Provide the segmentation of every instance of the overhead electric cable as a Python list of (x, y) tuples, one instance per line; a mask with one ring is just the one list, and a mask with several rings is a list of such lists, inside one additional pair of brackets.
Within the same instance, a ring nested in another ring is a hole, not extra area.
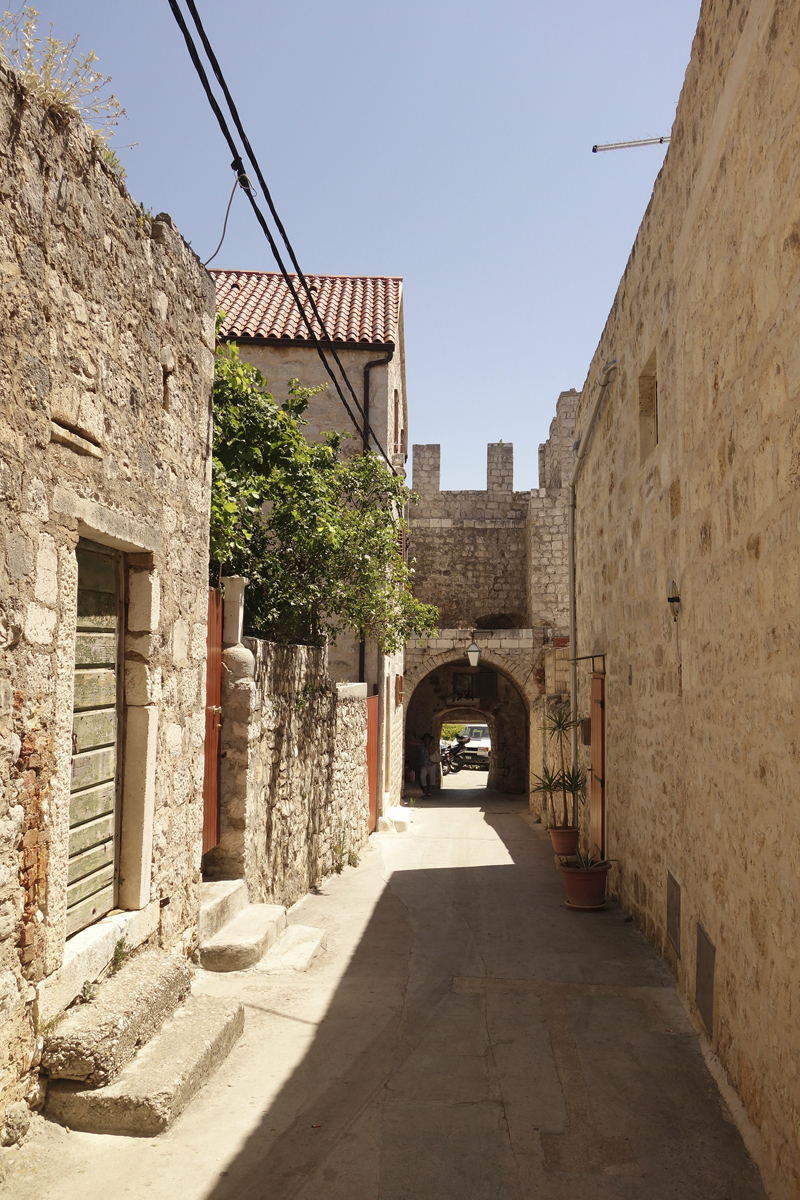
[[(251, 186), (240, 178), (240, 185), (247, 196), (269, 244), (284, 279), (298, 308), (302, 314), (323, 365), (331, 379), (348, 414), (356, 429), (360, 427), (323, 353), (322, 349), (300, 301), (265, 218), (255, 200)], [(190, 33), (176, 0), (167, 0), (185, 40), (191, 58), (210, 105), (233, 156), (232, 167), (238, 175), (246, 177), (241, 156), (214, 95)]]
[[(282, 224), (279, 219), (262, 173), (244, 132), (218, 64), (193, 4), (189, 4), (190, 8), (207, 53), (225, 93), (231, 111), (273, 215), (292, 257), (292, 261), (304, 286), (313, 310), (358, 410), (363, 418), (364, 412), (333, 346), (332, 340), (326, 329), (304, 276), (301, 271)], [(289, 274), (264, 216), (256, 202), (249, 180), (240, 179), (240, 185), (247, 195), (255, 214), (268, 241), (278, 267), (307, 328), (319, 356), (355, 428), (361, 430), (337, 379), (326, 358), (314, 328)], [(233, 156), (232, 167), (237, 173), (237, 178), (245, 175), (241, 156), (211, 87), (191, 34), (176, 0), (169, 0), (170, 8), (183, 35), (192, 61), (213, 112)], [(393, 466), (368, 421), (363, 427), (371, 434), (380, 453), (394, 474)]]
[(317, 320), (328, 341), (331, 353), (359, 411), (366, 422), (370, 433), (375, 436), (366, 415), (335, 349), (317, 307), (315, 298), (307, 282), (272, 197), (246, 133), (219, 63), (204, 28), (194, 0), (185, 0), (192, 17), (215, 76), (222, 90), (235, 126), (242, 140), (246, 154), (252, 165), (262, 189), (270, 211)]
[[(230, 196), (225, 215), (222, 233), (220, 240), (217, 247), (211, 257), (202, 264), (207, 268), (220, 251), (226, 234), (228, 219), (233, 199), (237, 186), (243, 178), (247, 180), (247, 176), (237, 176), (232, 190)], [(251, 187), (253, 186), (248, 179)]]

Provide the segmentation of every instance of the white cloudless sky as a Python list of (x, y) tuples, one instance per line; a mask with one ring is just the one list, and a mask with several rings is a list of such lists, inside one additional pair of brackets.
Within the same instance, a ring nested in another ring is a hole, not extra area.
[[(312, 273), (403, 275), (410, 441), (442, 443), (442, 485), (453, 488), (485, 488), (486, 442), (514, 442), (516, 488), (538, 486), (537, 445), (546, 438), (559, 390), (582, 386), (665, 152), (657, 147), (592, 155), (592, 144), (669, 133), (699, 13), (699, 0), (401, 0), (291, 0), (199, 0), (197, 4), (302, 267)], [(218, 241), (233, 179), (229, 153), (203, 95), (166, 0), (38, 0), (41, 32), (52, 22), (59, 38), (81, 33), (80, 50), (94, 49), (128, 114), (115, 141), (139, 145), (119, 150), (133, 197), (155, 212), (168, 211), (201, 258), (209, 257)], [(243, 195), (235, 196), (224, 246), (214, 266), (275, 270), (267, 244)]]

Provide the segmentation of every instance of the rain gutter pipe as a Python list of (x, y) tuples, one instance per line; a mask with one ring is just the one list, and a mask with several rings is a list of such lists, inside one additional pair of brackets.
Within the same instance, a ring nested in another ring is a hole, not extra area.
[(584, 429), (579, 442), (569, 486), (569, 545), (568, 552), (569, 574), (570, 707), (572, 724), (571, 733), (571, 747), (572, 769), (576, 771), (578, 764), (577, 701), (577, 654), (575, 552), (576, 485), (580, 474), (584, 457), (587, 452), (592, 431), (607, 389), (617, 373), (617, 360), (611, 359), (603, 368), (592, 401)]
[[(393, 359), (395, 347), (391, 346), (384, 357), (367, 362), (364, 366), (363, 371), (364, 380), (363, 387), (363, 412), (364, 422), (362, 434), (362, 449), (364, 453), (369, 449), (370, 409), (370, 370), (375, 367), (388, 364)], [(365, 682), (365, 642), (362, 638), (359, 645), (359, 682)], [(389, 428), (387, 419), (387, 446)]]

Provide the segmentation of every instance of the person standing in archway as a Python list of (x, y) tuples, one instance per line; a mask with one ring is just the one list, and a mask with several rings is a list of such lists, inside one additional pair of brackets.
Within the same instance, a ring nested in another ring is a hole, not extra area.
[(423, 796), (430, 796), (438, 780), (438, 765), (441, 757), (439, 752), (435, 749), (434, 740), (430, 732), (426, 732), (423, 736), (420, 752), (420, 780)]

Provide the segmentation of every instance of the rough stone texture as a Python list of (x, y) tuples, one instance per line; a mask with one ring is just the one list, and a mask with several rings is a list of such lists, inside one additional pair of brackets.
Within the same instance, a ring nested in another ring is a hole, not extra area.
[(221, 810), (221, 843), (204, 858), (206, 876), (212, 879), (245, 879), (251, 901), (291, 905), (334, 869), (338, 848), (361, 850), (368, 838), (368, 797), (366, 755), (367, 704), (364, 699), (340, 698), (326, 670), (325, 651), (316, 647), (280, 646), (247, 637), (245, 644), (224, 650), (222, 659)]
[(415, 560), (415, 593), (420, 600), (438, 605), (442, 627), (520, 628), (527, 625), (526, 579), (517, 567), (526, 558), (526, 526), (531, 492), (513, 492), (513, 445), (500, 443), (487, 446), (487, 491), (441, 491), (439, 487), (440, 448), (436, 445), (413, 446), (413, 489), (419, 500), (410, 510), (409, 557)]
[[(619, 862), (613, 890), (672, 968), (682, 991), (694, 1002), (698, 921), (716, 948), (713, 1027), (707, 1032), (791, 1197), (800, 1196), (800, 1058), (798, 922), (800, 918), (797, 679), (800, 674), (800, 340), (797, 335), (800, 294), (800, 8), (789, 0), (755, 0), (721, 4), (704, 2), (669, 149), (587, 378), (578, 419), (579, 430), (602, 364), (615, 356), (620, 369), (598, 418), (578, 487), (578, 653), (607, 653), (607, 836), (610, 855)], [(658, 441), (648, 454), (638, 385), (656, 350)], [(681, 886), (680, 955), (667, 935), (667, 871)], [(674, 622), (666, 597), (673, 579), (681, 596), (680, 615)], [(581, 668), (579, 713), (588, 715), (588, 672)]]
[(440, 491), (440, 446), (416, 444), (413, 448), (413, 488), (419, 500), (410, 510), (409, 554), (415, 561), (415, 591), (421, 600), (439, 605), (442, 626), (452, 628), (510, 629), (545, 625), (565, 634), (568, 618), (567, 516), (568, 483), (572, 468), (575, 413), (580, 394), (572, 390), (559, 395), (548, 441), (539, 447), (539, 488), (526, 493), (513, 491), (513, 445), (500, 443), (487, 446), (487, 491)]
[(156, 935), (159, 927), (160, 905), (154, 900), (143, 909), (133, 912), (118, 912), (106, 917), (71, 937), (66, 943), (63, 961), (59, 969), (46, 977), (38, 987), (36, 1016), (39, 1028), (47, 1025), (79, 995), (85, 983), (94, 983), (106, 969), (119, 942), (123, 941), (129, 950), (137, 948), (144, 942)]
[[(28, 1074), (38, 1061), (33, 1018), (36, 984), (59, 968), (64, 953), (68, 822), (77, 570), (75, 546), (80, 534), (137, 554), (137, 569), (160, 577), (160, 609), (149, 631), (126, 647), (131, 667), (149, 671), (160, 687), (154, 837), (148, 899), (170, 898), (161, 912), (161, 941), (171, 945), (192, 925), (198, 902), (203, 756), (210, 392), (213, 364), (214, 294), (209, 277), (164, 215), (150, 227), (123, 186), (100, 162), (80, 121), (57, 125), (0, 71), (0, 646), (5, 651), (0, 669), (0, 1107), (28, 1089)], [(170, 347), (174, 370), (162, 366), (162, 351)]]
[(31, 1121), (31, 1110), (25, 1101), (17, 1101), (6, 1106), (0, 1143), (4, 1146), (19, 1145), (29, 1130)]
[[(420, 598), (439, 607), (443, 626), (439, 638), (410, 642), (406, 652), (405, 705), (407, 737), (416, 741), (427, 728), (437, 735), (442, 722), (482, 720), (489, 724), (493, 750), (489, 787), (510, 791), (527, 791), (530, 774), (540, 770), (538, 743), (530, 706), (546, 685), (541, 653), (544, 635), (564, 636), (568, 625), (568, 483), (572, 468), (574, 424), (579, 394), (572, 389), (559, 395), (548, 441), (539, 448), (539, 488), (526, 493), (513, 491), (513, 446), (501, 443), (487, 446), (487, 491), (440, 491), (440, 446), (413, 446), (413, 485), (420, 502), (410, 512), (409, 554), (415, 561), (415, 591)], [(465, 651), (475, 629), (484, 652), (480, 665), (499, 669), (497, 696), (464, 706), (453, 700), (451, 682), (455, 663), (465, 664)], [(411, 765), (416, 761), (413, 747), (405, 755)]]
[(244, 1030), (244, 1008), (240, 1002), (207, 996), (192, 996), (166, 1023), (164, 1027), (110, 1085), (99, 1089), (90, 1089), (65, 1082), (56, 1082), (48, 1091), (46, 1114), (76, 1131), (135, 1136), (154, 1136), (166, 1130), (224, 1060)]
[(101, 1086), (111, 1081), (133, 1057), (139, 1048), (148, 1042), (188, 995), (191, 987), (192, 970), (181, 954), (144, 950), (98, 987), (95, 999), (71, 1009), (45, 1039), (42, 1064), (51, 1079), (79, 1080), (90, 1086)]

